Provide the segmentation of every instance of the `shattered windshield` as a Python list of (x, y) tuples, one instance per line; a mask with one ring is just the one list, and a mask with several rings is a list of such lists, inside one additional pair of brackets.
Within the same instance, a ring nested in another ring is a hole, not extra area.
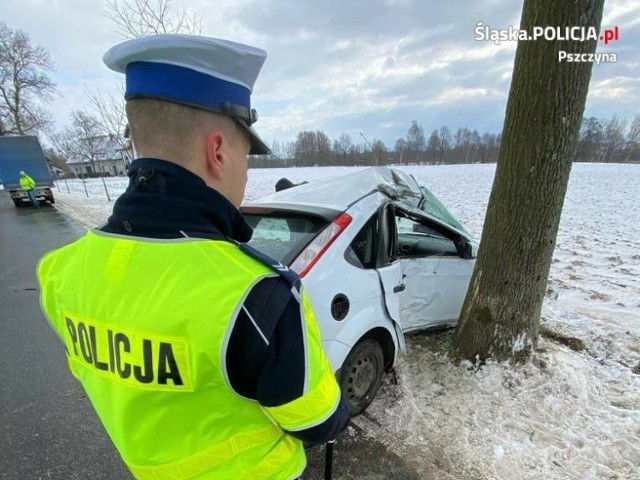
[(424, 187), (419, 187), (424, 197), (420, 203), (419, 208), (426, 213), (440, 220), (462, 232), (470, 237), (470, 235), (464, 227), (446, 208), (431, 192)]

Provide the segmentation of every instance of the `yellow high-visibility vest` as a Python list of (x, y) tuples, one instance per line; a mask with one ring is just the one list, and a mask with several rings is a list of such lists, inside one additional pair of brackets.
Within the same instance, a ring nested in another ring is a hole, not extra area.
[(300, 475), (307, 462), (301, 442), (283, 431), (301, 429), (320, 423), (334, 412), (340, 396), (333, 372), (322, 350), (319, 331), (306, 295), (302, 297), (306, 335), (307, 390), (301, 398), (279, 407), (267, 408), (234, 392), (226, 375), (224, 350), (231, 332), (230, 324), (251, 287), (274, 271), (239, 250), (238, 246), (228, 242), (196, 239), (157, 240), (123, 237), (90, 230), (82, 239), (44, 256), (38, 267), (42, 308), (66, 348), (71, 371), (79, 379), (112, 440), (136, 478), (148, 480), (175, 479), (252, 479), (289, 480)]
[(25, 175), (20, 177), (19, 182), (22, 189), (27, 190), (31, 190), (35, 188), (36, 184), (34, 180), (29, 176)]

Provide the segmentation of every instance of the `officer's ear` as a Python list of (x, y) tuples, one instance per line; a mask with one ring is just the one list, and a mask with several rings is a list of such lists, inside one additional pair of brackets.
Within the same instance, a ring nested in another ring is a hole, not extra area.
[(208, 168), (211, 173), (216, 180), (221, 180), (223, 176), (223, 169), (225, 161), (224, 146), (225, 148), (225, 140), (221, 131), (216, 129), (209, 131), (206, 140), (206, 148)]

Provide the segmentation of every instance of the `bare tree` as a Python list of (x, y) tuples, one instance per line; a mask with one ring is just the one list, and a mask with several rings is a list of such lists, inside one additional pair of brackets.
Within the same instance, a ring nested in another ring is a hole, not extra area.
[(636, 115), (631, 123), (627, 137), (627, 143), (626, 147), (627, 155), (627, 159), (634, 161), (640, 161), (640, 115)]
[(430, 163), (434, 164), (436, 163), (438, 151), (440, 147), (441, 143), (440, 137), (438, 128), (432, 131), (432, 132), (429, 138), (426, 149), (430, 158)]
[(473, 139), (472, 132), (466, 127), (462, 128), (458, 128), (454, 137), (454, 143), (456, 151), (456, 163), (469, 163), (471, 154), (473, 147)]
[(4, 23), (0, 21), (0, 135), (22, 135), (34, 133), (44, 130), (51, 124), (51, 120), (46, 110), (42, 107), (41, 102), (50, 100), (56, 91), (55, 83), (49, 78), (48, 73), (53, 67), (53, 63), (47, 50), (40, 46), (33, 46), (27, 34), (20, 30), (13, 30)]
[(353, 142), (351, 138), (348, 134), (341, 134), (337, 140), (334, 140), (333, 147), (333, 151), (334, 159), (337, 165), (345, 165), (349, 164), (348, 160), (348, 156), (351, 148), (353, 146)]
[(614, 115), (607, 123), (604, 129), (604, 162), (612, 162), (620, 159), (615, 156), (622, 154), (622, 150), (625, 143), (625, 139), (626, 121), (618, 119), (618, 117)]
[(107, 5), (107, 17), (114, 21), (120, 34), (128, 38), (134, 38), (154, 34), (160, 34), (177, 33), (198, 35), (202, 34), (203, 24), (202, 16), (196, 12), (191, 12), (184, 8), (176, 11), (173, 7), (173, 0), (110, 0)]
[(44, 149), (44, 154), (49, 164), (50, 165), (60, 169), (65, 172), (69, 172), (69, 167), (63, 154), (62, 154), (55, 149), (50, 147)]
[(71, 125), (52, 137), (53, 142), (58, 151), (66, 157), (67, 161), (72, 163), (79, 162), (90, 162), (95, 172), (99, 171), (95, 162), (108, 158), (110, 152), (108, 142), (105, 142), (105, 136), (102, 132), (102, 128), (99, 121), (89, 113), (78, 110), (73, 110), (70, 116)]
[[(100, 123), (95, 117), (86, 112), (76, 110), (71, 112), (71, 126), (52, 136), (52, 141), (57, 150), (62, 153), (68, 162), (87, 162), (91, 164), (92, 173), (100, 176), (108, 201), (110, 197), (104, 177), (105, 171), (101, 170), (97, 162), (113, 158), (114, 152), (114, 139), (112, 135), (103, 135)], [(83, 182), (86, 175), (82, 174)], [(85, 183), (85, 193), (88, 195)]]
[(452, 137), (451, 132), (448, 126), (444, 125), (439, 128), (439, 138), (440, 142), (438, 146), (438, 151), (439, 159), (440, 163), (445, 163), (446, 159), (446, 153), (450, 150), (452, 141)]
[(583, 118), (579, 138), (576, 156), (576, 160), (587, 162), (602, 161), (604, 153), (604, 126), (598, 118), (595, 117)]
[(97, 122), (96, 129), (100, 134), (111, 136), (118, 145), (121, 150), (127, 150), (131, 148), (130, 140), (126, 137), (125, 133), (127, 126), (124, 95), (125, 91), (124, 83), (121, 82), (117, 92), (102, 92), (85, 88), (85, 92), (89, 100), (89, 104), (91, 111), (91, 118)]
[(385, 164), (388, 150), (385, 144), (382, 140), (374, 139), (372, 146), (373, 164), (375, 166), (377, 166)]
[(640, 113), (634, 117), (634, 118), (631, 124), (628, 134), (628, 140), (635, 143), (640, 143)]
[(422, 152), (424, 152), (426, 147), (426, 141), (423, 128), (416, 120), (413, 120), (406, 136), (406, 143), (407, 153), (411, 155), (409, 158), (417, 163), (420, 163), (422, 158)]
[[(592, 63), (561, 63), (558, 59), (560, 50), (579, 54), (595, 52), (596, 41), (539, 41), (518, 43), (504, 127), (504, 134), (477, 261), (454, 337), (453, 350), (455, 357), (481, 361), (490, 357), (500, 360), (526, 360), (537, 342), (541, 309), (565, 195), (591, 75)], [(559, 2), (555, 0), (525, 0), (520, 28), (529, 31), (539, 25), (600, 27), (604, 0), (575, 0), (571, 2)]]
[(303, 131), (298, 133), (295, 143), (295, 151), (294, 156), (298, 164), (306, 166), (321, 165), (326, 165), (331, 157), (331, 142), (328, 136), (322, 131)]
[(485, 133), (480, 139), (480, 141), (477, 146), (480, 159), (482, 163), (489, 163), (495, 159), (495, 155), (499, 148), (499, 136), (495, 134)]

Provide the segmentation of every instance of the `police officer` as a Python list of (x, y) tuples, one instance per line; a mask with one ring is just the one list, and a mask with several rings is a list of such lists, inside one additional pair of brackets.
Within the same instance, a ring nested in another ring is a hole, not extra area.
[(250, 105), (250, 94), (267, 53), (259, 49), (223, 40), (183, 35), (160, 35), (131, 40), (110, 49), (103, 58), (108, 67), (126, 74), (126, 108), (137, 159), (131, 164), (129, 187), (116, 203), (107, 224), (67, 246), (46, 255), (38, 266), (43, 311), (65, 345), (71, 372), (80, 380), (106, 429), (136, 479), (294, 479), (305, 469), (306, 460), (302, 442), (321, 443), (335, 438), (348, 421), (348, 414), (330, 365), (325, 356), (311, 305), (294, 272), (244, 245), (253, 233), (238, 211), (247, 181), (247, 154), (265, 154), (270, 152), (253, 128), (257, 115)]

